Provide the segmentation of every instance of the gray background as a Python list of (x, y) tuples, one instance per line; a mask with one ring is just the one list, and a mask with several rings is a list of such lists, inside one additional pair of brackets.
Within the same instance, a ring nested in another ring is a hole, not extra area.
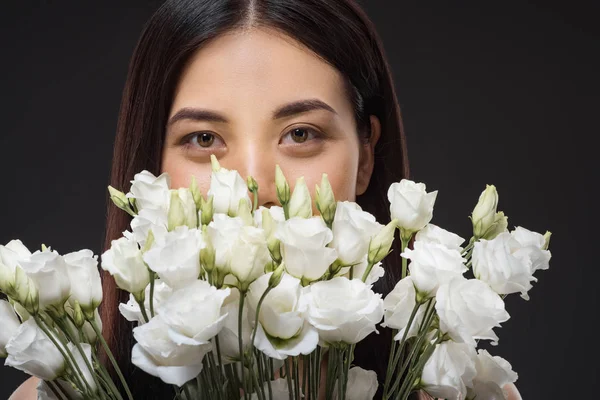
[[(428, 190), (439, 190), (433, 222), (469, 238), (469, 213), (486, 183), (497, 185), (500, 195), (499, 209), (508, 214), (510, 227), (520, 225), (542, 233), (547, 229), (553, 231), (551, 269), (539, 273), (529, 303), (510, 295), (506, 306), (512, 318), (499, 329), (500, 345), (490, 350), (508, 359), (520, 376), (518, 384), (524, 399), (561, 399), (593, 394), (598, 371), (595, 338), (598, 267), (592, 256), (598, 218), (592, 190), (598, 183), (596, 151), (598, 96), (598, 6), (573, 1), (557, 6), (544, 2), (442, 2), (369, 0), (362, 2), (378, 27), (392, 65), (408, 139), (412, 178), (426, 183)], [(161, 1), (79, 2), (78, 1), (3, 1), (0, 11), (1, 64), (0, 193), (0, 244), (19, 237), (32, 249), (44, 243), (63, 253), (89, 247), (98, 255), (103, 241), (106, 193), (116, 119), (128, 61), (143, 25)], [(7, 398), (26, 376), (15, 370), (0, 366), (0, 399)]]

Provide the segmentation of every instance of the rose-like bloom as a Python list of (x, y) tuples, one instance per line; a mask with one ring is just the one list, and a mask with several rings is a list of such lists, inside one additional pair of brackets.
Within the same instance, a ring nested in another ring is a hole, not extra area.
[[(353, 367), (349, 369), (345, 397), (346, 400), (370, 400), (374, 398), (378, 388), (378, 383), (376, 371), (366, 370), (360, 367)], [(333, 397), (334, 400), (339, 398), (337, 390), (337, 383), (336, 381)]]
[[(134, 296), (130, 294), (128, 302), (119, 304), (119, 311), (128, 321), (137, 322), (141, 324), (145, 323), (140, 307)], [(153, 296), (153, 305), (155, 312), (159, 307), (173, 292), (173, 289), (161, 280), (155, 280)], [(147, 315), (151, 319), (150, 300), (150, 285), (148, 285), (145, 290), (144, 303)]]
[(214, 195), (213, 203), (214, 213), (218, 213), (227, 214), (231, 216), (237, 215), (238, 207), (241, 199), (245, 199), (251, 204), (246, 183), (236, 170), (230, 170), (220, 167), (215, 172), (214, 167), (211, 177), (210, 187), (207, 194), (209, 196)]
[(272, 218), (276, 223), (280, 223), (285, 222), (285, 217), (283, 208), (279, 206), (272, 206), (268, 208), (263, 206), (259, 206), (253, 213), (254, 222), (256, 227), (262, 227), (263, 229), (267, 229), (263, 225), (263, 211), (266, 210), (269, 212)]
[[(58, 398), (52, 390), (44, 380), (39, 380), (37, 387), (37, 400), (61, 400), (64, 398)], [(72, 385), (68, 382), (60, 379), (57, 379), (52, 382), (60, 387), (60, 390), (68, 396), (68, 399), (77, 400), (83, 399), (82, 394), (74, 389)]]
[(30, 258), (31, 253), (23, 244), (20, 240), (16, 239), (17, 240), (12, 240), (4, 246), (0, 244), (0, 290), (11, 297), (16, 297), (16, 293), (14, 293), (16, 289), (15, 285), (16, 273), (20, 260)]
[(101, 257), (101, 267), (112, 275), (118, 287), (128, 292), (135, 294), (140, 293), (149, 284), (149, 274), (148, 269), (144, 263), (141, 252), (136, 242), (125, 237), (122, 237), (111, 242), (111, 248), (104, 252)]
[[(372, 285), (385, 275), (385, 270), (382, 266), (381, 262), (374, 264), (365, 281), (366, 285)], [(367, 256), (364, 256), (361, 262), (353, 266), (353, 270), (352, 279), (356, 278), (361, 280), (368, 266)], [(346, 277), (346, 278), (350, 279), (350, 267), (343, 267), (337, 275)]]
[(473, 382), (473, 387), (468, 389), (469, 398), (492, 400), (504, 400), (508, 398), (508, 394), (503, 388), (508, 384), (515, 382), (519, 376), (514, 372), (510, 363), (501, 357), (497, 356), (491, 356), (486, 349), (479, 349), (476, 361), (476, 368), (477, 374)]
[[(228, 364), (240, 360), (239, 351), (239, 324), (239, 299), (240, 293), (237, 288), (232, 288), (229, 296), (224, 301), (221, 312), (226, 317), (222, 328), (218, 335), (219, 342), (223, 364)], [(244, 352), (246, 351), (251, 342), (252, 327), (249, 318), (248, 306), (243, 307), (242, 324), (242, 340)]]
[(419, 241), (415, 240), (413, 249), (406, 248), (401, 256), (411, 260), (409, 267), (413, 282), (419, 294), (427, 297), (434, 296), (439, 286), (444, 283), (449, 281), (454, 278), (462, 275), (468, 268), (464, 265), (465, 260), (457, 250), (451, 249), (441, 244)]
[(137, 209), (140, 210), (148, 208), (151, 209), (160, 209), (167, 210), (169, 202), (169, 191), (171, 182), (170, 177), (166, 172), (157, 177), (149, 171), (145, 170), (134, 175), (134, 180), (131, 181), (132, 185), (129, 193), (125, 194), (127, 198), (134, 198)]
[(38, 327), (34, 319), (31, 318), (19, 326), (16, 333), (9, 341), (6, 346), (8, 356), (5, 361), (5, 365), (15, 368), (44, 380), (53, 380), (62, 375), (65, 370), (66, 364), (59, 350), (53, 343), (49, 337)]
[(472, 382), (476, 374), (475, 362), (477, 357), (474, 347), (464, 343), (458, 343), (451, 341), (439, 343), (424, 366), (421, 378), (421, 385), (427, 393), (435, 398), (464, 400), (467, 394), (467, 387), (472, 387)]
[(241, 218), (237, 217), (232, 217), (222, 214), (215, 214), (212, 221), (208, 224), (206, 232), (208, 239), (215, 250), (215, 267), (224, 274), (229, 273), (232, 254), (235, 249), (233, 247), (239, 234), (244, 224)]
[(549, 262), (551, 258), (551, 254), (549, 250), (545, 249), (545, 239), (544, 235), (529, 230), (523, 227), (517, 227), (509, 234), (519, 243), (520, 247), (513, 252), (514, 256), (522, 260), (526, 263), (530, 265), (531, 272), (532, 274), (539, 270), (545, 270), (549, 268)]
[(201, 231), (195, 228), (191, 229), (183, 225), (157, 239), (151, 249), (143, 254), (143, 259), (151, 270), (155, 271), (163, 281), (173, 288), (179, 288), (184, 286), (197, 279), (200, 273), (200, 250), (205, 247)]
[(487, 283), (497, 294), (509, 294), (519, 292), (524, 299), (529, 299), (527, 292), (532, 287), (531, 282), (536, 279), (532, 276), (531, 265), (513, 253), (522, 247), (518, 241), (512, 237), (511, 233), (505, 232), (500, 234), (491, 240), (480, 239), (479, 241), (475, 242), (472, 257), (473, 272), (475, 277)]
[(264, 274), (266, 265), (272, 260), (268, 249), (264, 230), (253, 226), (243, 226), (233, 246), (235, 250), (232, 253), (230, 268), (231, 274), (235, 276), (243, 289), (244, 289), (257, 278)]
[(202, 371), (202, 359), (212, 348), (211, 344), (193, 345), (177, 343), (170, 339), (169, 328), (164, 322), (161, 315), (157, 315), (146, 324), (133, 328), (133, 335), (137, 342), (132, 349), (132, 363), (147, 373), (160, 378), (163, 382), (180, 386), (197, 376)]
[(346, 201), (342, 202), (338, 202), (332, 226), (333, 238), (330, 246), (337, 250), (339, 260), (345, 265), (351, 265), (359, 263), (368, 252), (370, 239), (374, 236), (383, 228), (383, 225), (377, 222), (372, 214), (362, 210), (360, 206), (353, 202)]
[(436, 303), (435, 307), (440, 320), (440, 327), (441, 331), (448, 334), (454, 341), (468, 343), (474, 346), (476, 345), (475, 339), (493, 340), (492, 344), (497, 344), (498, 338), (492, 329), (500, 326), (500, 323), (508, 320), (510, 316), (506, 311), (504, 300), (485, 283), (476, 279), (467, 279), (460, 277), (440, 286), (436, 296)]
[(71, 285), (67, 271), (67, 267), (63, 257), (53, 250), (47, 248), (42, 251), (37, 251), (33, 253), (26, 259), (20, 260), (20, 266), (31, 280), (35, 283), (39, 293), (39, 306), (42, 310), (48, 306), (55, 306), (62, 307), (70, 295)]
[(221, 309), (224, 300), (230, 293), (230, 289), (218, 289), (203, 280), (197, 280), (182, 288), (173, 292), (171, 296), (162, 303), (158, 311), (169, 328), (169, 337), (178, 344), (200, 345), (209, 343), (209, 340), (218, 334), (222, 327), (226, 316)]
[[(399, 330), (393, 340), (401, 340), (403, 337), (412, 313), (417, 304), (416, 299), (416, 292), (411, 276), (409, 275), (398, 282), (390, 293), (384, 298), (384, 322), (380, 325)], [(423, 321), (425, 311), (425, 307), (419, 307), (412, 322), (406, 337), (407, 338), (417, 335), (418, 330)]]
[(79, 251), (70, 253), (63, 256), (67, 268), (67, 272), (71, 283), (71, 296), (69, 301), (78, 301), (81, 307), (84, 311), (91, 312), (101, 303), (103, 294), (100, 276), (98, 269), (98, 264), (97, 257), (91, 250), (85, 249)]
[[(316, 330), (306, 322), (304, 316), (305, 306), (299, 301), (302, 294), (302, 287), (299, 279), (287, 274), (283, 274), (280, 283), (268, 293), (260, 307), (255, 346), (270, 357), (281, 360), (289, 356), (296, 356), (300, 354), (309, 354), (316, 348), (319, 339)], [(249, 315), (253, 324), (256, 314), (256, 307), (262, 295), (268, 287), (269, 281), (273, 273), (269, 273), (260, 277), (250, 285), (248, 296), (248, 303), (251, 311)], [(272, 343), (271, 338), (275, 339), (277, 343)]]
[(419, 183), (403, 178), (400, 182), (392, 183), (388, 190), (388, 199), (390, 203), (390, 207), (391, 219), (398, 219), (398, 227), (405, 232), (414, 232), (418, 231), (428, 224), (432, 218), (434, 205), (437, 195), (437, 190), (429, 193), (426, 192), (426, 187), (424, 183)]
[(146, 208), (139, 211), (139, 212), (132, 220), (130, 224), (131, 228), (131, 232), (125, 231), (122, 235), (138, 243), (142, 248), (145, 246), (149, 231), (152, 231), (154, 236), (163, 236), (167, 231), (168, 218), (166, 210), (162, 209), (150, 209)]
[(326, 246), (333, 238), (332, 232), (325, 224), (321, 217), (303, 218), (295, 217), (287, 220), (275, 234), (276, 238), (280, 240), (283, 260), (288, 273), (300, 279), (305, 279), (311, 281), (319, 279), (327, 270), (331, 263), (335, 261), (337, 257), (337, 253), (335, 249)]
[(415, 235), (415, 241), (441, 244), (452, 250), (456, 250), (462, 252), (463, 248), (460, 246), (464, 241), (464, 239), (458, 235), (431, 223), (429, 223)]
[(320, 342), (324, 345), (330, 343), (341, 342), (349, 344), (357, 343), (373, 332), (377, 332), (376, 324), (380, 322), (384, 313), (382, 296), (373, 292), (370, 285), (367, 285), (359, 279), (350, 280), (343, 277), (337, 277), (327, 281), (319, 281), (304, 288), (302, 299), (307, 305), (307, 320), (318, 330)]
[(6, 349), (6, 345), (9, 341), (16, 333), (21, 323), (18, 318), (12, 305), (5, 300), (0, 300), (0, 321), (2, 321), (2, 329), (0, 329), (0, 357), (7, 357)]

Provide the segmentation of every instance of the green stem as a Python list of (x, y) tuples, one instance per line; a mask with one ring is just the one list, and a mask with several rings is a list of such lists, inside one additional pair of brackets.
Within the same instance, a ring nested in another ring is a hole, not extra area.
[(298, 362), (298, 358), (299, 357), (296, 356), (292, 357), (293, 362), (294, 384), (295, 399), (300, 399), (300, 390), (299, 373)]
[(125, 379), (108, 345), (102, 335), (102, 333), (97, 324), (95, 320), (88, 320), (93, 329), (96, 334), (98, 339), (101, 343), (115, 370), (126, 393), (129, 400), (133, 400), (133, 397)]
[(294, 394), (291, 375), (292, 374), (291, 367), (290, 368), (291, 361), (289, 357), (284, 361), (284, 364), (286, 368), (286, 378), (288, 385), (289, 400), (294, 400)]
[(101, 364), (97, 357), (96, 352), (92, 352), (92, 357), (94, 362), (97, 366), (97, 370), (99, 371), (100, 377), (110, 386), (111, 395), (116, 396), (118, 400), (123, 400), (121, 395), (113, 381), (110, 377), (106, 369), (103, 364)]
[(361, 279), (364, 282), (366, 282), (366, 280), (368, 277), (374, 265), (372, 262), (369, 262), (365, 271)]
[(241, 365), (242, 385), (242, 389), (244, 393), (244, 398), (249, 400), (249, 394), (247, 388), (245, 376), (245, 369), (243, 343), (243, 331), (242, 327), (243, 321), (243, 311), (245, 296), (245, 292), (240, 291), (239, 307), (238, 322), (238, 340), (239, 354)]
[[(155, 315), (154, 308), (154, 296), (155, 280), (154, 271), (153, 271), (149, 269), (148, 270), (150, 277), (149, 303), (150, 312), (152, 319)], [(145, 312), (145, 308), (144, 306), (144, 310)]]
[(144, 301), (140, 301), (142, 300), (138, 299), (138, 296), (134, 296), (135, 299), (139, 306), (140, 310), (145, 322), (147, 323), (149, 320), (145, 307)]
[[(401, 257), (402, 263), (402, 273), (401, 277), (402, 279), (406, 277), (407, 275), (407, 268), (408, 262), (407, 258), (403, 257)], [(408, 239), (404, 238), (401, 237), (401, 253), (405, 253), (404, 252), (410, 240), (410, 236)]]
[(54, 382), (55, 381), (45, 381), (46, 384), (54, 394), (56, 397), (56, 398), (60, 400), (64, 400), (64, 397), (62, 396), (62, 392), (58, 390), (58, 388), (59, 384)]

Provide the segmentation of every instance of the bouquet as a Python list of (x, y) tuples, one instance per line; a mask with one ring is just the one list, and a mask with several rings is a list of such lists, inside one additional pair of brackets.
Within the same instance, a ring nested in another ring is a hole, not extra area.
[[(518, 226), (509, 232), (506, 215), (497, 211), (498, 194), (493, 184), (485, 187), (470, 217), (474, 232), (469, 241), (431, 223), (437, 191), (427, 192), (425, 184), (405, 179), (388, 187), (391, 222), (384, 225), (354, 202), (336, 200), (325, 173), (316, 188), (314, 202), (319, 215), (313, 215), (313, 200), (303, 177), (296, 180), (293, 192), (278, 165), (275, 183), (280, 206), (258, 207), (258, 185), (251, 176), (245, 181), (236, 171), (222, 168), (213, 155), (210, 191), (204, 198), (193, 178), (189, 188), (170, 189), (170, 177), (143, 171), (135, 175), (128, 193), (108, 187), (113, 203), (132, 217), (131, 227), (102, 254), (100, 266), (113, 276), (119, 288), (131, 294), (128, 302), (118, 307), (123, 317), (135, 324), (131, 363), (172, 386), (177, 399), (268, 400), (326, 399), (369, 400), (382, 385), (383, 399), (405, 399), (418, 389), (440, 399), (505, 399), (504, 386), (518, 378), (508, 361), (477, 347), (480, 340), (499, 341), (494, 329), (509, 318), (503, 298), (517, 292), (526, 300), (537, 270), (549, 268), (549, 232), (543, 235)], [(18, 239), (0, 247), (0, 290), (8, 300), (0, 300), (0, 356), (6, 357), (6, 364), (39, 378), (38, 399), (133, 399), (127, 383), (102, 336), (102, 324), (97, 310), (103, 299), (97, 257), (88, 249), (63, 255), (45, 246), (33, 253)], [(379, 382), (376, 373), (353, 364), (355, 345), (384, 326), (393, 332), (386, 376)], [(401, 242), (402, 278), (384, 299), (371, 286), (386, 273), (381, 265), (397, 235)], [(101, 346), (108, 355), (119, 379), (114, 381), (97, 355)]]

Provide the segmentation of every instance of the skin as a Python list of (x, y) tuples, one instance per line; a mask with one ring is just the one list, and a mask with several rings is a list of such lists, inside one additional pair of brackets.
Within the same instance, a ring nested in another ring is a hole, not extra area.
[[(278, 203), (275, 190), (275, 165), (279, 164), (292, 188), (298, 177), (303, 176), (313, 197), (315, 185), (320, 183), (322, 172), (327, 174), (337, 200), (353, 201), (366, 190), (373, 170), (375, 145), (381, 134), (380, 121), (374, 116), (370, 117), (372, 135), (366, 143), (358, 139), (352, 107), (345, 91), (341, 74), (336, 70), (294, 39), (267, 28), (252, 28), (225, 34), (208, 43), (196, 52), (182, 72), (174, 97), (169, 120), (185, 108), (197, 108), (208, 109), (223, 116), (227, 123), (203, 119), (185, 118), (167, 124), (162, 159), (162, 171), (171, 175), (171, 188), (188, 187), (193, 175), (205, 196), (210, 186), (210, 154), (216, 155), (222, 167), (236, 170), (245, 178), (251, 174), (259, 184), (259, 204), (267, 207)], [(273, 119), (274, 111), (288, 103), (315, 98), (328, 105), (333, 111), (315, 109)], [(36, 399), (37, 378), (30, 378), (11, 396), (10, 400)], [(510, 384), (510, 400), (521, 399), (514, 386)]]

